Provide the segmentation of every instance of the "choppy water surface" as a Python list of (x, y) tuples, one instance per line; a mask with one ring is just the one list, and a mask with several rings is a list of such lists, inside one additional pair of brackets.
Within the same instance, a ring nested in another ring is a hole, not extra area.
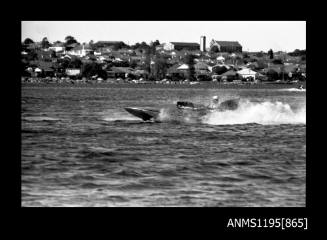
[[(75, 87), (35, 87), (24, 86), (22, 92), (22, 206), (219, 206), (305, 206), (306, 158), (306, 97), (304, 92), (275, 89), (229, 89), (159, 88), (118, 88), (89, 86), (81, 88)], [(241, 97), (241, 104), (239, 110), (220, 113), (215, 112), (199, 117), (189, 114), (177, 114), (174, 105), (178, 99), (207, 104), (213, 95), (217, 95), (224, 99), (235, 97)], [(128, 106), (139, 107), (149, 107), (161, 109), (160, 123), (145, 123), (126, 112), (123, 108)]]

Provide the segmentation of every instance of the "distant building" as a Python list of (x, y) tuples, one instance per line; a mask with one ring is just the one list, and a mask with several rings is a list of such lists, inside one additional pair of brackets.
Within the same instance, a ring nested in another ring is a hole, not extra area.
[(49, 61), (49, 63), (52, 59), (51, 55), (53, 54), (50, 51), (38, 50), (36, 52), (39, 60), (45, 61)]
[(66, 74), (69, 76), (76, 76), (80, 74), (81, 72), (81, 70), (79, 69), (67, 68), (66, 70)]
[(165, 50), (200, 50), (200, 45), (199, 43), (189, 42), (169, 42), (171, 43), (167, 43), (164, 47)]
[(236, 72), (243, 78), (246, 79), (252, 78), (254, 81), (256, 78), (257, 72), (254, 71), (250, 69), (246, 68), (243, 69)]
[(68, 54), (76, 56), (82, 57), (86, 56), (89, 52), (92, 52), (92, 50), (88, 48), (85, 48), (85, 45), (79, 45), (75, 47), (69, 51), (65, 52)]
[(62, 52), (66, 49), (62, 46), (53, 46), (48, 48), (50, 49), (48, 50), (52, 50), (56, 52)]
[(242, 47), (238, 41), (218, 41), (213, 39), (210, 43), (210, 51), (223, 52), (242, 52)]
[(61, 52), (65, 50), (64, 43), (58, 42), (54, 43), (50, 48), (49, 46), (49, 50), (52, 50), (56, 52)]
[(207, 51), (206, 50), (206, 37), (205, 36), (201, 36), (200, 39), (200, 50), (203, 52)]
[(167, 44), (164, 43), (162, 44), (160, 44), (155, 47), (156, 51), (163, 51), (165, 49), (165, 45)]

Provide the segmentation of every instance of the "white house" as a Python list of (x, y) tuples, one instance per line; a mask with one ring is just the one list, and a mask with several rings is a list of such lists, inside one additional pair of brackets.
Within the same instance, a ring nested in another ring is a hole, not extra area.
[(248, 68), (244, 68), (244, 69), (237, 71), (238, 74), (242, 76), (242, 78), (247, 78), (252, 77), (253, 79), (254, 80), (255, 80), (257, 72), (254, 71)]
[(222, 63), (220, 64), (224, 64), (225, 58), (222, 56), (218, 56), (217, 58), (217, 62)]
[(48, 48), (50, 49), (48, 50), (54, 50), (52, 51), (59, 52), (64, 51), (64, 47), (62, 46), (53, 46)]
[(88, 52), (93, 51), (90, 49), (86, 49), (84, 45), (79, 45), (75, 47), (69, 51), (67, 53), (71, 55), (82, 57), (86, 56)]
[(176, 69), (181, 70), (185, 70), (189, 69), (189, 66), (187, 64), (183, 64)]
[(66, 74), (69, 76), (75, 76), (79, 75), (81, 71), (80, 70), (80, 69), (67, 68), (66, 70)]

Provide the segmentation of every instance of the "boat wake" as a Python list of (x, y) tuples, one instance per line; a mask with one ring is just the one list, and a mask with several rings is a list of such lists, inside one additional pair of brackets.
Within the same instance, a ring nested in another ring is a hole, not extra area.
[[(274, 125), (283, 124), (306, 124), (306, 106), (305, 102), (296, 106), (291, 106), (290, 104), (279, 101), (275, 101), (253, 102), (247, 99), (243, 99), (239, 101), (239, 107), (235, 110), (227, 110), (223, 111), (213, 110), (202, 110), (200, 111), (189, 109), (184, 110), (176, 108), (176, 106), (166, 106), (161, 108), (159, 114), (152, 122), (156, 122), (184, 124), (198, 124), (221, 125), (248, 124)], [(122, 111), (117, 111), (112, 109), (112, 110), (106, 112), (103, 116), (103, 120), (114, 122), (145, 122), (141, 119)]]
[(268, 101), (257, 103), (246, 100), (240, 102), (240, 105), (238, 109), (233, 111), (215, 112), (209, 113), (202, 117), (202, 122), (206, 124), (215, 125), (241, 124), (254, 123), (265, 125), (288, 124), (306, 124), (306, 108), (305, 104), (294, 109), (289, 104), (278, 101), (274, 102)]
[(131, 115), (124, 111), (118, 111), (114, 109), (110, 109), (102, 113), (101, 114), (103, 120), (109, 122), (114, 122), (129, 121), (133, 122), (138, 121), (143, 121), (136, 117)]
[(39, 121), (60, 121), (61, 119), (49, 117), (43, 116), (33, 116), (29, 117), (23, 117), (22, 120), (33, 122), (32, 121), (38, 122)]
[(281, 89), (278, 91), (282, 91), (295, 92), (306, 92), (306, 89), (292, 88), (289, 88), (285, 89)]

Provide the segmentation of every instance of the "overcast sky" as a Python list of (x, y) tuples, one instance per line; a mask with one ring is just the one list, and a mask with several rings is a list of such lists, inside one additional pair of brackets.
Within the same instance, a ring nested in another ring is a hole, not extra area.
[(104, 40), (113, 41), (123, 41), (129, 45), (144, 41), (149, 43), (158, 39), (160, 43), (167, 42), (199, 42), (202, 35), (206, 36), (208, 46), (212, 39), (226, 41), (239, 41), (242, 46), (244, 51), (267, 51), (271, 48), (275, 51), (292, 51), (295, 49), (306, 49), (306, 21), (22, 21), (22, 42), (26, 37), (30, 38), (34, 41), (41, 41), (43, 37), (47, 37), (50, 42), (58, 41), (64, 41), (65, 37), (69, 35), (73, 36), (79, 42), (84, 42)]

